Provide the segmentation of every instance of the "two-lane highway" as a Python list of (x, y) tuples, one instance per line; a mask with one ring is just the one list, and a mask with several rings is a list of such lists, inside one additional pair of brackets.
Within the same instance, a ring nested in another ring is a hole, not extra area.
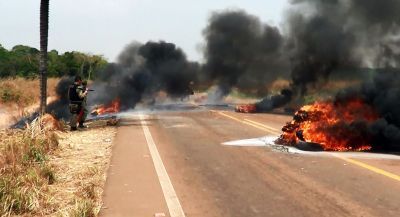
[[(292, 117), (269, 114), (241, 114), (225, 111), (204, 111), (169, 112), (146, 114), (143, 121), (138, 114), (124, 120), (118, 132), (105, 192), (102, 216), (149, 216), (153, 215), (178, 216), (239, 216), (244, 217), (263, 216), (400, 216), (400, 181), (396, 179), (400, 173), (400, 161), (397, 155), (390, 159), (372, 158), (350, 158), (343, 154), (336, 158), (330, 154), (295, 154), (279, 152), (267, 147), (244, 147), (226, 146), (221, 144), (230, 141), (262, 137), (268, 135), (277, 135), (281, 126)], [(165, 186), (165, 175), (159, 173), (157, 167), (157, 158), (150, 150), (153, 141), (172, 187)], [(116, 193), (114, 189), (121, 189), (121, 185), (131, 186), (129, 194)], [(179, 205), (171, 203), (171, 187), (177, 198)], [(182, 208), (183, 214), (168, 213), (178, 206)], [(150, 185), (154, 191), (147, 195), (144, 190)], [(144, 182), (139, 180), (143, 175), (152, 177)], [(114, 203), (116, 197), (123, 198), (120, 202)], [(118, 156), (132, 155), (123, 160)], [(130, 175), (134, 178), (123, 178)], [(122, 146), (131, 147), (128, 150)], [(152, 142), (148, 139), (150, 134)]]

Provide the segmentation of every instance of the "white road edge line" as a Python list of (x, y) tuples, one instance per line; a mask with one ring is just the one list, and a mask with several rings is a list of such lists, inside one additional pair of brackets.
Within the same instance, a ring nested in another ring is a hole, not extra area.
[(150, 152), (156, 172), (158, 176), (159, 180), (170, 214), (171, 217), (185, 217), (185, 215), (179, 200), (166, 170), (158, 151), (152, 136), (149, 129), (146, 124), (143, 114), (139, 114), (140, 118), (142, 127)]

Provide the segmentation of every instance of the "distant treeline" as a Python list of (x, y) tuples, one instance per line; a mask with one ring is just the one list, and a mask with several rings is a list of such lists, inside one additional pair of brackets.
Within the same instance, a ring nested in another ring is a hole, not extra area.
[[(100, 55), (92, 55), (74, 51), (61, 54), (55, 50), (51, 50), (48, 54), (48, 76), (51, 77), (73, 76), (79, 74), (85, 78), (93, 79), (98, 71), (102, 69), (107, 65), (107, 61)], [(11, 77), (17, 77), (34, 78), (38, 76), (39, 72), (39, 57), (40, 53), (38, 49), (32, 47), (21, 45), (14, 46), (11, 50), (6, 50), (0, 43), (0, 78)]]

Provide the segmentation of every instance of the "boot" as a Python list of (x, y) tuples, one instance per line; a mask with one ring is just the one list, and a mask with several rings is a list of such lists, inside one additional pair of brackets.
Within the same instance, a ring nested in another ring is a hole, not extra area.
[(83, 122), (80, 122), (78, 126), (80, 128), (86, 128), (88, 127), (84, 125)]

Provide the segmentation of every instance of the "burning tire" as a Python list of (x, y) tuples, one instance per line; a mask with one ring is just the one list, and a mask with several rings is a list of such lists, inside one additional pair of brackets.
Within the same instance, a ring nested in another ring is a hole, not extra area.
[(324, 150), (321, 144), (310, 142), (301, 141), (297, 142), (295, 146), (293, 146), (301, 150), (306, 151), (324, 151)]
[(282, 145), (286, 145), (298, 147), (301, 149), (306, 149), (319, 150), (320, 148), (326, 151), (362, 151), (371, 150), (371, 144), (372, 138), (367, 125), (378, 119), (378, 116), (373, 108), (369, 106), (359, 99), (354, 99), (345, 102), (337, 103), (328, 101), (324, 102), (317, 102), (311, 105), (304, 106), (298, 111), (295, 114), (292, 121), (286, 124), (282, 129), (283, 133), (276, 142)]
[(255, 113), (257, 112), (257, 108), (255, 104), (247, 104), (245, 105), (238, 105), (235, 107), (235, 111), (241, 113)]
[(111, 104), (98, 106), (93, 110), (91, 111), (91, 115), (96, 116), (100, 115), (109, 114), (117, 113), (120, 111), (121, 103), (119, 98), (118, 98), (114, 100), (110, 103)]

